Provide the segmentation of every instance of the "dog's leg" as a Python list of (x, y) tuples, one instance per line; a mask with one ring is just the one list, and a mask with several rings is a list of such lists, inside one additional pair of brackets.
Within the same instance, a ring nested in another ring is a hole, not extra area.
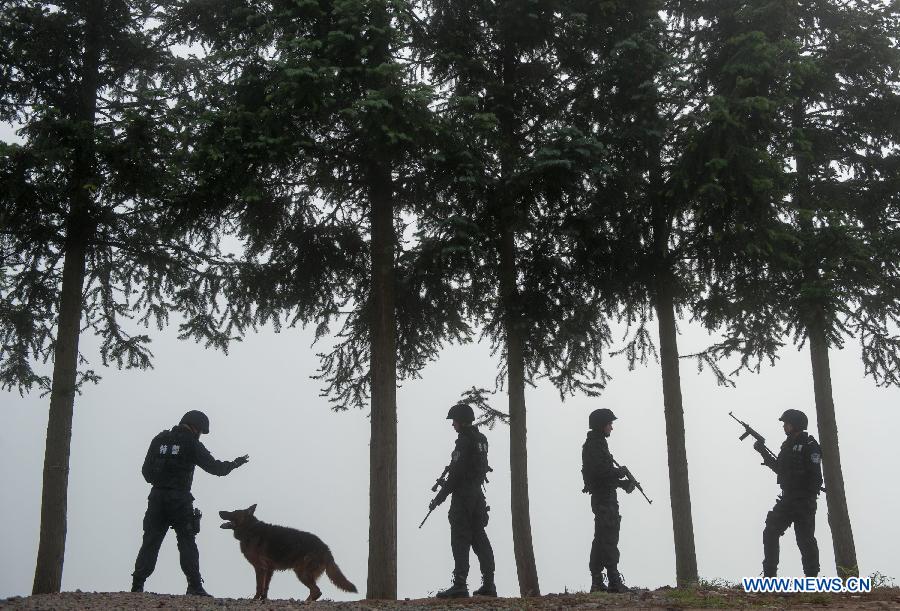
[(265, 574), (265, 570), (261, 565), (253, 564), (256, 575), (256, 592), (254, 598), (256, 601), (257, 599), (261, 600), (265, 599), (264, 588)]
[(314, 575), (305, 570), (295, 569), (295, 573), (300, 581), (310, 590), (307, 601), (314, 601), (319, 599), (322, 594), (316, 583), (316, 579)]
[(264, 590), (263, 599), (267, 599), (269, 587), (274, 572), (274, 568), (267, 568), (264, 579)]

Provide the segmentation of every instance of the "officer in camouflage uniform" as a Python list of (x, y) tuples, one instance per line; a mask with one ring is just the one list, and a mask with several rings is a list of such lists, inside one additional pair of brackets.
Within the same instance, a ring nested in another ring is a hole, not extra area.
[[(591, 494), (591, 507), (594, 514), (594, 537), (590, 553), (589, 566), (592, 578), (591, 592), (606, 591), (619, 593), (630, 591), (624, 584), (618, 571), (619, 554), (618, 545), (621, 517), (619, 513), (616, 488), (622, 488), (630, 494), (635, 486), (626, 477), (625, 467), (616, 467), (606, 441), (613, 429), (613, 421), (617, 418), (610, 409), (596, 409), (589, 415), (589, 430), (582, 452), (583, 463), (582, 472), (585, 486), (583, 491)], [(608, 588), (604, 581), (603, 572), (605, 568), (609, 582)]]
[(215, 460), (199, 439), (201, 434), (209, 434), (209, 420), (203, 412), (192, 410), (183, 416), (178, 426), (155, 436), (149, 447), (142, 468), (144, 479), (152, 485), (143, 522), (143, 541), (137, 557), (133, 574), (132, 592), (143, 592), (144, 583), (154, 570), (161, 544), (169, 527), (173, 528), (176, 534), (181, 566), (188, 580), (187, 595), (211, 596), (203, 589), (199, 566), (199, 552), (194, 538), (199, 531), (199, 513), (192, 508), (194, 498), (190, 492), (195, 465), (216, 476), (226, 475), (249, 460), (246, 455), (229, 462)]
[(767, 516), (763, 536), (764, 553), (763, 574), (767, 577), (776, 577), (779, 560), (779, 539), (792, 523), (800, 553), (805, 576), (817, 576), (819, 572), (819, 553), (815, 535), (815, 516), (818, 496), (823, 480), (821, 466), (821, 449), (816, 440), (806, 432), (808, 420), (804, 412), (788, 408), (780, 418), (787, 438), (781, 447), (776, 460), (764, 450), (764, 445), (758, 440), (753, 447), (762, 454), (764, 465), (775, 471), (782, 493)]
[(488, 520), (488, 508), (481, 486), (486, 482), (487, 472), (491, 471), (487, 461), (488, 443), (486, 438), (474, 424), (474, 412), (468, 404), (457, 404), (450, 409), (447, 415), (458, 435), (446, 478), (440, 490), (428, 507), (432, 510), (445, 501), (448, 495), (452, 495), (448, 516), (451, 529), (451, 545), (454, 561), (453, 583), (450, 587), (437, 593), (438, 598), (460, 598), (469, 596), (467, 581), (470, 549), (474, 550), (479, 562), (482, 575), (482, 587), (472, 593), (477, 596), (497, 596), (494, 575), (495, 566), (492, 547), (485, 531)]

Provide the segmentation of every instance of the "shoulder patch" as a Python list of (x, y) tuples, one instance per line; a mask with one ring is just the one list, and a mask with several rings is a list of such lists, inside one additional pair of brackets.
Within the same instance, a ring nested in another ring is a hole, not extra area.
[(820, 454), (816, 452), (817, 453), (812, 453), (810, 456), (811, 461), (815, 464), (819, 464), (821, 460), (821, 456)]

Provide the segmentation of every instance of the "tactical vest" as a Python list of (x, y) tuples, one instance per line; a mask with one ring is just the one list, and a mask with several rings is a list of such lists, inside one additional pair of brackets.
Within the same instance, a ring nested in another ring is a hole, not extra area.
[(154, 486), (159, 487), (189, 490), (192, 482), (194, 465), (190, 455), (193, 448), (193, 440), (188, 432), (182, 432), (176, 429), (162, 432), (155, 437), (148, 452), (147, 463), (143, 471), (144, 479)]

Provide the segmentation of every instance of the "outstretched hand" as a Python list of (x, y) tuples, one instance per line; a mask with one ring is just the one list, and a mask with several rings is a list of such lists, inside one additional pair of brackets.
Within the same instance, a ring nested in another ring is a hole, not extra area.
[(234, 467), (237, 468), (245, 464), (249, 461), (249, 455), (244, 455), (237, 458), (233, 461)]

